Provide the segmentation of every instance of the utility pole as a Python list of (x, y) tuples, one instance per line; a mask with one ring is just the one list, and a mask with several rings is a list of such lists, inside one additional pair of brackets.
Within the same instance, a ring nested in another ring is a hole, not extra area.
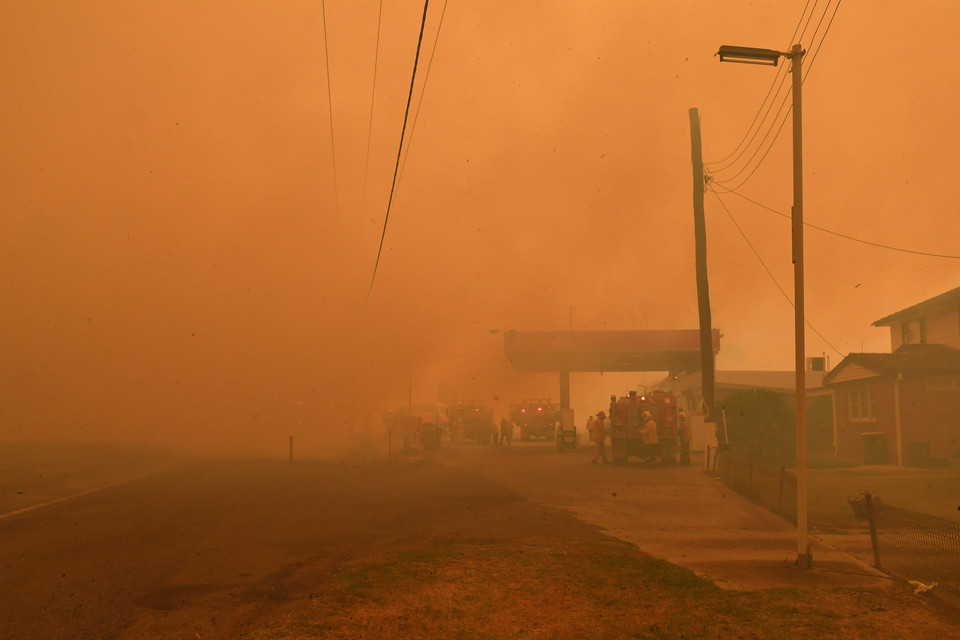
[(705, 186), (702, 157), (699, 113), (696, 108), (690, 108), (689, 112), (693, 170), (693, 189), (696, 275), (700, 330), (701, 367), (702, 395), (706, 422), (716, 422), (715, 405), (715, 378), (712, 327), (707, 270), (705, 221), (704, 210), (704, 194)]
[(807, 569), (812, 567), (812, 559), (807, 538), (808, 531), (807, 510), (807, 481), (805, 359), (804, 273), (803, 246), (803, 194), (802, 171), (802, 104), (801, 99), (803, 50), (799, 43), (792, 46), (789, 56), (792, 64), (793, 118), (793, 180), (794, 198), (792, 222), (795, 310), (796, 376), (797, 498), (798, 553), (797, 566)]

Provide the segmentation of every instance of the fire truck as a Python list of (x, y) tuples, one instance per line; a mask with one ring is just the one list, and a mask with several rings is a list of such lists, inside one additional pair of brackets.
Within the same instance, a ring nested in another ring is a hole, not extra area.
[(549, 440), (554, 438), (560, 421), (560, 404), (552, 404), (549, 400), (535, 399), (525, 399), (518, 403), (510, 404), (510, 416), (515, 425), (519, 427), (521, 441), (529, 441), (531, 437), (540, 437)]
[(494, 420), (493, 409), (478, 401), (459, 401), (447, 407), (447, 414), (450, 420), (451, 438), (453, 442), (461, 442), (469, 440), (484, 444), (494, 443), (497, 430)]
[[(655, 391), (649, 394), (639, 394), (635, 391), (630, 391), (627, 395), (619, 398), (613, 394), (610, 398), (609, 418), (610, 422), (609, 434), (611, 438), (612, 460), (614, 464), (626, 464), (630, 455), (647, 460), (659, 458), (663, 464), (676, 464), (678, 449), (678, 411), (675, 397), (671, 392)], [(650, 445), (645, 445), (640, 431), (643, 425), (642, 418), (645, 411), (650, 411), (657, 425), (658, 443)]]

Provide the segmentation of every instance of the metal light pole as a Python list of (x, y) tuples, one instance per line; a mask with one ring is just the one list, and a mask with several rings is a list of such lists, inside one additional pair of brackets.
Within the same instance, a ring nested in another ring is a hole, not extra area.
[(813, 564), (808, 541), (806, 421), (804, 304), (802, 157), (802, 58), (804, 51), (799, 43), (794, 45), (789, 52), (746, 47), (721, 46), (717, 54), (722, 62), (734, 62), (777, 66), (780, 56), (792, 61), (793, 160), (793, 181), (794, 201), (792, 209), (792, 259), (794, 266), (795, 296), (795, 341), (797, 484), (797, 507), (798, 549), (797, 566), (808, 570)]

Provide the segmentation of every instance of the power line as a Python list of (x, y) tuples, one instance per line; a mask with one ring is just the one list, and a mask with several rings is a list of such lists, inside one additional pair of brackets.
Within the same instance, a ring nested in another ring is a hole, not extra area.
[(842, 1), (843, 0), (839, 0), (835, 6), (834, 11), (821, 39), (819, 44), (813, 52), (810, 62), (807, 66), (803, 79), (805, 81), (812, 68), (817, 56), (828, 33)]
[(325, 57), (328, 95), (328, 107), (330, 128), (332, 161), (333, 169), (335, 205), (335, 217), (338, 233), (339, 231), (339, 204), (337, 180), (334, 127), (333, 128), (332, 98), (328, 43), (327, 34), (327, 24), (325, 14), (325, 0), (321, 0), (323, 26), (324, 44), (324, 53)]
[[(743, 179), (734, 187), (729, 188), (730, 191), (735, 191), (743, 186), (750, 180), (772, 149), (782, 130), (793, 108), (792, 103), (783, 115), (772, 139), (757, 163)], [(824, 33), (816, 47), (810, 52), (811, 60), (804, 73), (800, 83), (804, 83), (819, 52), (833, 22), (842, 0), (838, 0), (830, 20)], [(769, 136), (776, 124), (776, 116), (774, 122), (761, 141), (758, 147), (744, 166), (735, 174), (729, 178), (721, 180), (710, 176), (713, 183), (720, 184), (727, 184), (733, 181), (746, 170)], [(829, 1), (813, 35), (815, 36), (830, 5)], [(778, 118), (786, 102), (787, 94), (785, 94), (777, 114)]]
[[(838, 232), (804, 221), (804, 225), (822, 232), (826, 233), (852, 241), (879, 248), (917, 255), (932, 257), (952, 259), (960, 259), (960, 255), (939, 254), (935, 253), (915, 250), (892, 246), (865, 240)], [(772, 208), (746, 196), (736, 191), (721, 187), (725, 192), (739, 197), (757, 206), (787, 219), (791, 219), (790, 215)]]
[[(810, 0), (807, 0), (803, 10), (793, 33), (788, 43), (786, 48), (789, 49), (796, 41), (795, 39), (799, 30), (800, 25), (803, 21), (803, 16), (806, 15), (807, 9), (810, 4)], [(816, 2), (815, 2), (813, 10), (816, 6)], [(801, 38), (802, 40), (802, 33)], [(811, 12), (812, 15), (812, 9)]]
[(370, 156), (374, 108), (379, 50), (379, 44), (381, 32), (383, 0), (380, 0), (379, 5), (375, 56), (373, 68), (374, 69), (371, 96), (371, 102), (368, 132), (367, 148), (364, 171), (362, 202), (362, 210), (365, 209), (366, 196), (367, 192), (367, 182)]
[[(770, 127), (757, 147), (741, 169), (731, 177), (721, 180), (714, 179), (713, 181), (717, 183), (724, 184), (732, 182), (747, 170), (753, 160), (757, 155), (772, 132), (778, 118), (786, 105), (787, 100), (790, 96), (789, 93), (785, 93), (777, 112)], [(738, 188), (747, 182), (753, 175), (765, 159), (780, 133), (788, 116), (792, 110), (792, 104), (784, 114), (776, 133), (765, 151), (758, 162), (738, 186)]]
[[(737, 157), (722, 167), (715, 168), (716, 171), (722, 171), (736, 163), (746, 150), (755, 138), (767, 116), (772, 108), (775, 98), (771, 102), (759, 124), (756, 132), (750, 137), (750, 133), (758, 122), (759, 115), (764, 112), (764, 106), (777, 86), (776, 93), (778, 95), (786, 77), (786, 73), (780, 73), (787, 67), (780, 67), (772, 82), (753, 119), (741, 139), (730, 153), (724, 157), (716, 161), (707, 162), (703, 163), (708, 166), (713, 165), (718, 165), (726, 162), (730, 158), (736, 154)], [(788, 44), (787, 49), (792, 45), (809, 6), (811, 0), (807, 0), (803, 10)], [(740, 151), (745, 142), (746, 146)], [(815, 1), (814, 8), (817, 6)], [(749, 141), (747, 141), (749, 135)]]
[[(741, 182), (731, 189), (737, 190), (749, 181), (766, 158), (778, 138), (793, 107), (792, 105), (786, 110), (780, 123), (776, 125), (776, 120), (780, 115), (786, 102), (789, 93), (785, 93), (778, 111), (766, 133), (761, 140), (757, 148), (739, 171), (731, 177), (720, 180), (714, 177), (713, 182), (721, 184), (726, 184), (732, 182), (745, 171), (761, 149), (775, 126), (776, 131), (768, 146), (761, 156), (759, 161)], [(841, 0), (836, 4), (826, 29), (818, 44), (814, 48), (814, 42), (825, 17), (830, 8), (832, 0), (828, 0), (811, 38), (811, 59), (805, 70), (801, 83), (805, 82), (808, 75), (827, 35), (838, 10)], [(731, 162), (721, 167), (714, 168), (715, 172), (723, 171), (735, 164), (744, 154), (759, 132), (759, 127), (742, 152)], [(815, 2), (800, 37), (802, 39), (808, 27), (817, 3)], [(761, 121), (761, 125), (765, 121), (773, 105), (772, 101)], [(780, 77), (780, 84), (777, 89), (777, 96), (783, 85), (786, 75)], [(800, 20), (803, 21), (803, 13)]]
[[(815, 29), (810, 39), (811, 48), (816, 39), (816, 37), (822, 24), (827, 12), (829, 11), (832, 0), (828, 0), (827, 4), (822, 13)], [(826, 34), (825, 32), (824, 36), (825, 38)]]
[(420, 30), (418, 38), (411, 80), (401, 133), (396, 162), (380, 241), (376, 261), (364, 305), (369, 299), (378, 269), (384, 242), (398, 175), (403, 144), (413, 92), (420, 52), (427, 15), (429, 0), (425, 0)]
[[(803, 29), (800, 34), (799, 41), (801, 43), (814, 13), (819, 0), (815, 0), (814, 4), (808, 16), (805, 24)], [(791, 42), (787, 49), (795, 43)]]
[(400, 172), (401, 178), (403, 173), (418, 120), (418, 116), (425, 92), (436, 50), (448, 0), (444, 0), (435, 38), (426, 70), (424, 76), (424, 80), (420, 95), (414, 115), (410, 136), (407, 141), (407, 147), (403, 157)]
[[(726, 163), (721, 166), (715, 168), (714, 171), (720, 172), (725, 170), (736, 164), (743, 156), (747, 151), (760, 132), (769, 115), (776, 100), (776, 98), (780, 93), (788, 74), (785, 72), (781, 74), (781, 70), (786, 70), (785, 66), (779, 69), (772, 85), (761, 105), (761, 112), (763, 109), (763, 104), (765, 104), (767, 99), (773, 92), (774, 85), (776, 89), (774, 96), (762, 118), (760, 118), (759, 123), (744, 147), (731, 161)], [(757, 124), (757, 118), (760, 114), (759, 110), (757, 114), (747, 131), (748, 135), (756, 122)], [(778, 110), (778, 116), (789, 92), (786, 92), (781, 102), (781, 106)], [(703, 163), (708, 166), (718, 164), (721, 162), (717, 162), (715, 163)], [(758, 153), (755, 151), (747, 163)], [(744, 141), (748, 137), (745, 133)], [(769, 133), (768, 129), (768, 134), (764, 135), (764, 140)], [(777, 78), (779, 78), (779, 85), (777, 82)]]
[[(711, 185), (708, 187), (716, 198), (752, 251), (778, 289), (791, 306), (795, 307), (794, 302), (779, 283), (750, 241), (746, 234), (737, 222), (715, 189)], [(825, 338), (820, 331), (813, 326), (805, 316), (804, 323), (820, 337), (822, 341), (839, 355), (843, 357), (844, 354)]]

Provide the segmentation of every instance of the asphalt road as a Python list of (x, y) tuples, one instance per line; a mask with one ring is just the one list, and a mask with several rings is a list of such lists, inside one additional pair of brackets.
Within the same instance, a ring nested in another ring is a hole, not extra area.
[(329, 577), (354, 560), (421, 546), (425, 540), (522, 540), (547, 534), (557, 546), (606, 534), (635, 543), (641, 550), (688, 567), (730, 589), (784, 586), (884, 586), (888, 580), (838, 550), (820, 546), (813, 552), (817, 570), (804, 572), (790, 566), (795, 555), (795, 530), (777, 517), (740, 498), (695, 467), (650, 468), (589, 465), (591, 450), (559, 453), (549, 443), (531, 442), (501, 448), (487, 445), (447, 446), (420, 459), (400, 458), (351, 465), (302, 460), (207, 460), (154, 466), (147, 472), (123, 468), (127, 482), (97, 466), (74, 465), (62, 481), (32, 492), (36, 475), (0, 466), (0, 492), (15, 492), (14, 502), (0, 495), (0, 546), (0, 638), (7, 640), (110, 638), (238, 638), (324, 591)]
[(280, 614), (285, 606), (301, 602), (320, 590), (334, 569), (376, 549), (395, 550), (424, 539), (449, 538), (519, 537), (547, 529), (575, 536), (598, 535), (596, 530), (558, 509), (535, 508), (510, 489), (470, 472), (436, 464), (372, 464), (355, 467), (312, 461), (220, 461), (192, 462), (10, 516), (0, 518), (0, 638), (7, 640), (110, 638), (235, 638)]

